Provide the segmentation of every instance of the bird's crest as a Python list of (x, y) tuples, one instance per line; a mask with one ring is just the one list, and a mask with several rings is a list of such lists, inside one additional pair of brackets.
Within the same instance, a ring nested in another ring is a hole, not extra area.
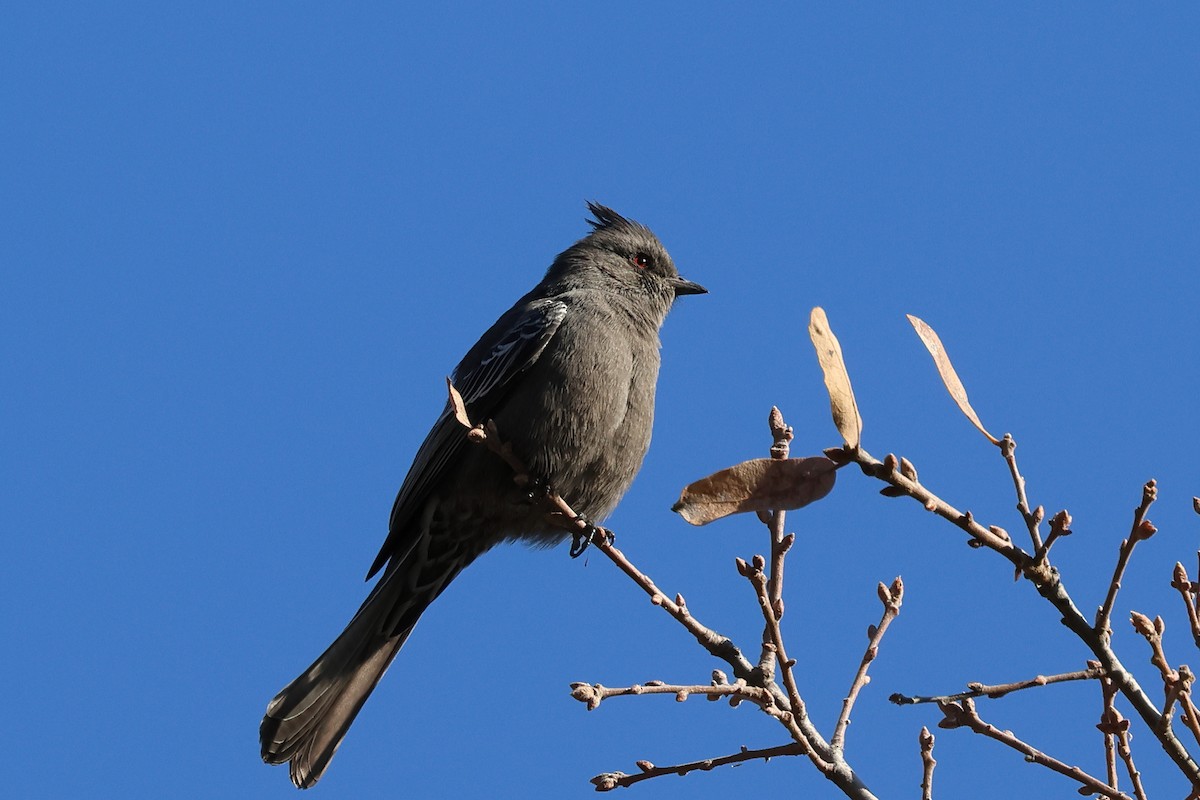
[(644, 229), (641, 225), (624, 217), (610, 208), (593, 201), (588, 201), (587, 205), (594, 218), (586, 221), (596, 231), (619, 229)]

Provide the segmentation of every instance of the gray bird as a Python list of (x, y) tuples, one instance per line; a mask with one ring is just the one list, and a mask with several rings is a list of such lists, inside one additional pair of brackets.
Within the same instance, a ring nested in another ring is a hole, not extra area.
[[(489, 328), (456, 367), (452, 379), (473, 421), (495, 420), (499, 433), (534, 477), (547, 484), (587, 519), (601, 521), (612, 511), (638, 472), (650, 442), (660, 346), (659, 330), (676, 296), (707, 292), (701, 285), (681, 278), (663, 245), (648, 228), (600, 205), (589, 202), (591, 233), (557, 256), (542, 280)], [(513, 470), (491, 451), (470, 444), (448, 403), (419, 449), (394, 503), (387, 537), (366, 578), (384, 572), (354, 617), (327, 650), (270, 702), (259, 730), (263, 761), (273, 764), (290, 763), (290, 778), (298, 788), (312, 787), (321, 777), (355, 717), (428, 606), (467, 565), (498, 543), (517, 540), (547, 547), (571, 538), (513, 483)]]

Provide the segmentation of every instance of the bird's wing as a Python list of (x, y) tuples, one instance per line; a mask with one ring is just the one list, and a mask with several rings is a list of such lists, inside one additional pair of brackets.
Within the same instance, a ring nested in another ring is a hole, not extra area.
[[(518, 306), (500, 319), (484, 335), (454, 372), (451, 381), (462, 397), (473, 422), (485, 422), (507, 394), (512, 381), (535, 362), (560, 326), (567, 313), (567, 304), (561, 300), (545, 299)], [(465, 432), (448, 404), (419, 449), (394, 503), (389, 525), (389, 533), (367, 576), (368, 580), (389, 560), (402, 560), (418, 536), (405, 534), (410, 520), (420, 509), (431, 488), (439, 482), (467, 442)]]

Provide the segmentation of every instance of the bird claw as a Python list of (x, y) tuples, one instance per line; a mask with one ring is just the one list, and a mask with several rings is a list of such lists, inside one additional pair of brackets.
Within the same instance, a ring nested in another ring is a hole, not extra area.
[(551, 494), (552, 490), (548, 480), (538, 477), (529, 477), (527, 482), (524, 487), (526, 503), (534, 503), (538, 502)]
[(607, 546), (614, 542), (615, 536), (611, 530), (594, 525), (581, 515), (575, 518), (587, 527), (577, 529), (573, 534), (572, 544), (569, 552), (570, 558), (577, 558), (584, 553), (597, 536)]

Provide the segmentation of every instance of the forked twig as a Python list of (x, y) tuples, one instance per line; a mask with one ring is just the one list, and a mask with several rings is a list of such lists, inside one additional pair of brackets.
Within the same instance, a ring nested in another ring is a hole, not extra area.
[(1141, 502), (1134, 512), (1134, 516), (1129, 537), (1123, 540), (1119, 549), (1118, 560), (1104, 601), (1097, 614), (1095, 628), (1102, 636), (1111, 637), (1111, 615), (1122, 579), (1134, 548), (1138, 542), (1148, 539), (1156, 532), (1155, 526), (1145, 519), (1146, 512), (1157, 497), (1157, 487), (1155, 479), (1151, 479), (1144, 485)]
[(861, 690), (869, 681), (868, 670), (870, 665), (877, 656), (880, 643), (884, 634), (891, 623), (898, 615), (902, 604), (904, 588), (902, 578), (896, 577), (890, 587), (879, 582), (877, 589), (879, 598), (885, 607), (879, 625), (869, 627), (869, 641), (849, 691), (844, 701), (830, 741), (831, 746), (837, 751), (843, 750), (847, 728), (850, 723), (850, 716), (854, 705)]
[(1098, 728), (1104, 735), (1106, 762), (1110, 786), (1118, 787), (1115, 757), (1119, 756), (1132, 783), (1135, 796), (1140, 800), (1147, 800), (1140, 774), (1134, 763), (1130, 744), (1129, 721), (1122, 716), (1115, 706), (1115, 700), (1118, 690), (1111, 680), (1104, 676), (1101, 681), (1103, 703), (1104, 707)]
[(960, 702), (938, 703), (945, 716), (938, 726), (944, 728), (966, 727), (976, 733), (995, 740), (1023, 754), (1028, 761), (1042, 765), (1079, 783), (1090, 793), (1097, 793), (1116, 800), (1133, 800), (1128, 795), (1077, 767), (1068, 765), (1040, 751), (1018, 738), (1009, 731), (1001, 731), (979, 717), (972, 700), (968, 698)]

